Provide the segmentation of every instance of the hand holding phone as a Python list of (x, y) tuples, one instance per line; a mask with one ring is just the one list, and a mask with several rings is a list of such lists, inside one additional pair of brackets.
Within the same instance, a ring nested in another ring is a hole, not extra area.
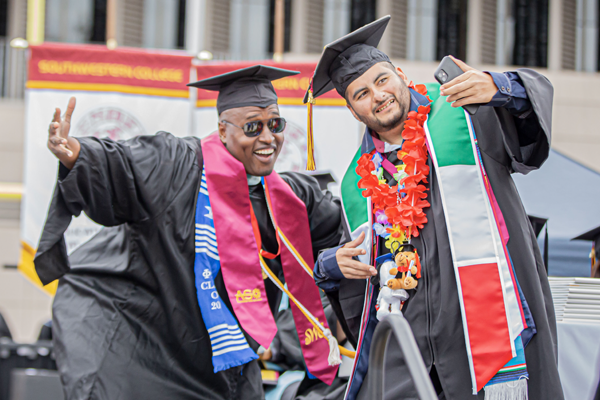
[[(440, 84), (444, 84), (463, 74), (464, 73), (460, 67), (453, 61), (451, 57), (445, 56), (441, 61), (439, 65), (434, 74), (434, 76)], [(481, 104), (469, 104), (462, 107), (470, 114), (474, 115), (477, 111)]]

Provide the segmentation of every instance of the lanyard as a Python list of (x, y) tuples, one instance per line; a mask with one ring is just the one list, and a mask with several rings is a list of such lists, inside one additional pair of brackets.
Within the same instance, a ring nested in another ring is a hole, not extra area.
[(280, 239), (278, 233), (279, 229), (272, 211), (271, 202), (270, 196), (268, 191), (267, 184), (263, 177), (261, 179), (265, 193), (266, 200), (268, 208), (275, 230), (276, 238), (278, 246), (277, 254), (270, 253), (262, 249), (262, 241), (258, 224), (255, 213), (252, 206), (252, 202), (250, 205), (251, 220), (253, 231), (259, 252), (259, 254), (265, 258), (270, 259), (274, 259), (280, 255), (281, 247)]

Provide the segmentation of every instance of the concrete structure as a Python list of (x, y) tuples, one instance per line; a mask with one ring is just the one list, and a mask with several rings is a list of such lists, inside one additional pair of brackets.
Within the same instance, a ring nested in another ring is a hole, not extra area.
[[(600, 76), (598, 72), (598, 16), (596, 0), (549, 0), (548, 39), (548, 69), (540, 69), (554, 84), (555, 92), (552, 148), (600, 173), (600, 131)], [(204, 50), (211, 51), (216, 59), (268, 59), (269, 14), (272, 3), (268, 0), (186, 0), (186, 22), (185, 47), (192, 55)], [(394, 62), (415, 82), (430, 81), (437, 65), (436, 52), (438, 21), (438, 0), (378, 0), (377, 16), (392, 15), (392, 20), (380, 47), (392, 56)], [(1, 267), (17, 265), (19, 250), (19, 202), (12, 196), (0, 196), (0, 310), (7, 320), (17, 340), (30, 341), (34, 339), (42, 323), (49, 319), (51, 299), (28, 283), (15, 269)], [(476, 68), (496, 71), (511, 70), (515, 20), (511, 15), (511, 0), (462, 0), (467, 2), (467, 28), (466, 37), (467, 61)], [(293, 0), (291, 12), (290, 51), (284, 54), (284, 60), (317, 60), (323, 45), (348, 32), (352, 0)], [(178, 0), (131, 0), (121, 2), (122, 12), (117, 25), (118, 43), (157, 48), (175, 48)], [(0, 119), (3, 124), (0, 135), (0, 193), (14, 193), (22, 179), (24, 106), (18, 86), (10, 92), (2, 91), (6, 98), (0, 101)], [(8, 39), (25, 35), (26, 0), (10, 0)], [(47, 21), (47, 33), (57, 40), (81, 41), (84, 36), (68, 35)], [(67, 4), (74, 0), (47, 0), (47, 19), (54, 13), (51, 4)], [(77, 18), (89, 11), (90, 1), (78, 6)], [(14, 65), (18, 66), (24, 56), (13, 56)], [(64, 27), (74, 26), (67, 14)], [(12, 85), (23, 85), (17, 77), (11, 80)], [(50, 116), (38, 116), (49, 121)]]

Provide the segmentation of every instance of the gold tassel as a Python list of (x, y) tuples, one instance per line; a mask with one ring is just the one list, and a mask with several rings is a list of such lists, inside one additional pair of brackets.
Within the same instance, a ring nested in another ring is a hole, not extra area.
[(315, 104), (315, 100), (312, 93), (312, 80), (308, 91), (307, 112), (308, 115), (307, 120), (307, 162), (306, 171), (313, 171), (316, 169), (316, 165), (314, 157), (314, 148), (313, 125), (313, 117), (312, 119), (313, 105)]

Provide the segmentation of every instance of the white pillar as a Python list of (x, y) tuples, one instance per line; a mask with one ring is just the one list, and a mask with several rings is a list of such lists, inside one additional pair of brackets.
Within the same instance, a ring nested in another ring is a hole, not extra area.
[(506, 43), (507, 23), (508, 15), (507, 0), (497, 0), (496, 9), (496, 46), (495, 63), (499, 66), (503, 66), (507, 64)]
[[(387, 29), (382, 38), (378, 47), (380, 50), (387, 54), (391, 57), (392, 45), (392, 37), (391, 33), (395, 22), (394, 18), (392, 17), (389, 22)], [(381, 18), (387, 15), (392, 15), (392, 0), (378, 0), (376, 6), (376, 18)]]
[(481, 0), (468, 0), (467, 21), (467, 46), (466, 63), (472, 66), (476, 66), (481, 64), (481, 17), (482, 9)]
[(9, 0), (8, 6), (7, 31), (8, 37), (12, 39), (17, 37), (26, 38), (27, 5), (27, 0)]
[(233, 59), (246, 60), (264, 59), (267, 57), (268, 43), (268, 38), (269, 4), (268, 0), (231, 0), (231, 7), (230, 34), (230, 52)]
[(143, 40), (143, 46), (149, 48), (176, 48), (178, 17), (178, 0), (145, 0), (144, 7)]
[(584, 39), (584, 43), (582, 59), (582, 66), (584, 71), (591, 72), (596, 72), (598, 65), (598, 4), (596, 0), (585, 0), (584, 5), (584, 29), (583, 33)]
[[(350, 0), (324, 0), (323, 37), (323, 46), (349, 33), (350, 29)], [(381, 0), (377, 3), (388, 1), (390, 0)]]
[(205, 29), (204, 29), (207, 16), (207, 0), (186, 0), (185, 41), (184, 39), (185, 48), (189, 54), (196, 56), (201, 51), (207, 48)]
[(437, 1), (433, 0), (419, 0), (420, 10), (420, 36), (419, 50), (420, 48), (419, 60), (424, 61), (434, 61), (436, 57), (437, 29)]
[(562, 16), (563, 0), (549, 0), (549, 15), (548, 38), (548, 69), (557, 71), (562, 69), (562, 37), (563, 33)]
[(436, 56), (437, 30), (437, 2), (434, 0), (409, 0), (408, 4), (407, 31), (407, 59), (411, 60), (430, 61), (434, 61)]
[(292, 1), (291, 20), (291, 28), (290, 49), (292, 53), (301, 54), (306, 53), (307, 46), (306, 39), (306, 20), (309, 14), (308, 1), (304, 0), (296, 0)]

